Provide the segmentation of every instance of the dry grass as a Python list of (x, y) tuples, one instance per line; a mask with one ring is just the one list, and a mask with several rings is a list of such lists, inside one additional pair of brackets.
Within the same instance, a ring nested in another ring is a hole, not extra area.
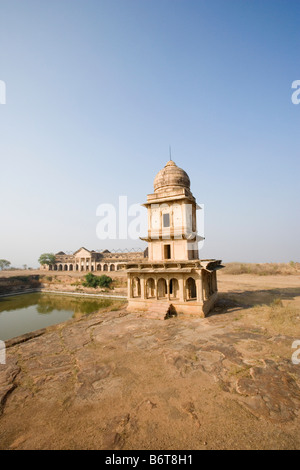
[(127, 279), (126, 275), (123, 277), (119, 277), (113, 278), (112, 288), (126, 288), (127, 286)]
[(291, 275), (300, 274), (300, 263), (295, 262), (291, 261), (290, 263), (262, 263), (258, 264), (250, 263), (227, 263), (225, 269), (223, 270), (224, 274), (240, 275), (241, 274), (250, 274), (262, 276), (273, 275), (279, 275), (277, 274), (286, 275)]
[(300, 313), (299, 309), (294, 306), (291, 302), (283, 303), (280, 298), (276, 298), (273, 302), (269, 307), (268, 315), (268, 319), (276, 330), (280, 332), (294, 332), (296, 327), (299, 332), (300, 317)]
[(249, 321), (255, 322), (255, 325), (264, 328), (271, 334), (289, 335), (294, 336), (296, 331), (299, 335), (300, 315), (300, 310), (295, 302), (284, 301), (280, 298), (275, 298), (273, 302), (269, 305), (263, 304), (254, 308), (248, 312), (247, 320), (244, 313), (244, 319)]

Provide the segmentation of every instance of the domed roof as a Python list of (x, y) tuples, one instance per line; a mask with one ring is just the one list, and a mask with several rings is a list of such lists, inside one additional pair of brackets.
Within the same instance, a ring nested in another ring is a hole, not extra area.
[(177, 166), (173, 160), (169, 160), (163, 169), (159, 171), (154, 180), (154, 191), (166, 188), (173, 187), (181, 187), (185, 188), (190, 189), (190, 181), (189, 177), (186, 172)]

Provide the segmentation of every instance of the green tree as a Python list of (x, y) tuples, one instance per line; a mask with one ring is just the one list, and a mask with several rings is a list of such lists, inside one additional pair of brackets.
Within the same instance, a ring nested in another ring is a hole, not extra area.
[(55, 255), (52, 253), (43, 253), (45, 254), (41, 254), (38, 260), (38, 262), (42, 265), (47, 265), (54, 264), (55, 262)]
[(98, 277), (98, 283), (99, 287), (110, 287), (110, 286), (112, 282), (112, 278), (108, 276), (104, 275), (102, 275)]
[(110, 287), (111, 281), (112, 283), (112, 278), (108, 276), (104, 275), (100, 276), (96, 276), (91, 273), (87, 273), (89, 274), (85, 275), (85, 280), (81, 284), (85, 287), (91, 287), (95, 288), (100, 287)]
[(8, 262), (10, 261), (4, 259), (0, 259), (0, 269), (3, 270), (8, 268), (11, 264), (11, 262)]

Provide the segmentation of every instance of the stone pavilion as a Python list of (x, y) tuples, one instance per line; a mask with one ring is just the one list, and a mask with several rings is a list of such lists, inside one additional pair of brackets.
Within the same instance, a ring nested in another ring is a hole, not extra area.
[(198, 248), (198, 243), (201, 238), (197, 235), (196, 210), (200, 209), (190, 189), (190, 179), (186, 172), (177, 166), (174, 161), (170, 160), (154, 179), (154, 193), (147, 196), (147, 201), (144, 205), (148, 212), (148, 235), (142, 239), (148, 243), (148, 258), (127, 263), (128, 299), (128, 310), (144, 312), (149, 315), (163, 318), (167, 315), (186, 314), (204, 316), (212, 309), (217, 297), (217, 280), (216, 271), (222, 267), (221, 260), (209, 259), (199, 259)]

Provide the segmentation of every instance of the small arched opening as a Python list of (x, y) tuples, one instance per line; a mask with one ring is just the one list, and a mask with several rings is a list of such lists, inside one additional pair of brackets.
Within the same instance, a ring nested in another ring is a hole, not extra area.
[(153, 278), (148, 278), (146, 284), (146, 297), (149, 298), (154, 298), (155, 296), (155, 282)]
[(186, 292), (187, 300), (195, 300), (197, 297), (196, 283), (194, 279), (190, 277), (190, 278), (187, 279), (186, 284)]
[(179, 284), (177, 279), (176, 278), (172, 278), (170, 281), (170, 297), (174, 299), (177, 299), (179, 296)]
[(165, 279), (161, 278), (158, 281), (157, 287), (158, 293), (158, 298), (166, 298), (167, 294), (167, 283)]
[(137, 277), (135, 277), (132, 282), (132, 295), (135, 299), (136, 298), (141, 296), (141, 288), (140, 279)]

